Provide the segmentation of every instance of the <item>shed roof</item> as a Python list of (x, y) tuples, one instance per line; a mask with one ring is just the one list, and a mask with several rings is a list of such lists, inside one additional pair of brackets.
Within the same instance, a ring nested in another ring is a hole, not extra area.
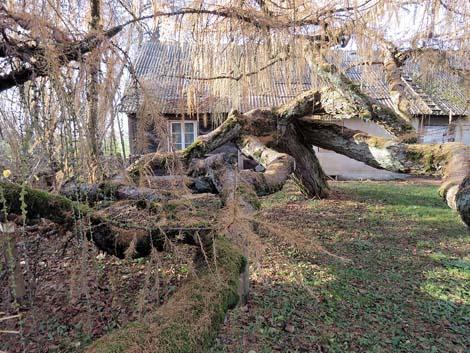
[[(314, 74), (303, 58), (292, 62), (280, 61), (266, 69), (273, 81), (264, 89), (254, 82), (248, 85), (248, 89), (236, 90), (223, 95), (213, 93), (214, 80), (190, 79), (198, 76), (193, 67), (189, 51), (186, 45), (173, 42), (164, 42), (153, 40), (144, 44), (135, 63), (135, 73), (140, 82), (139, 86), (132, 80), (127, 87), (121, 103), (121, 111), (128, 113), (136, 113), (144, 102), (143, 96), (152, 101), (162, 114), (180, 114), (195, 110), (199, 113), (223, 113), (235, 108), (243, 112), (256, 108), (278, 106), (288, 101), (304, 91), (327, 84)], [(436, 116), (461, 115), (468, 115), (470, 106), (469, 98), (457, 76), (453, 76), (446, 72), (437, 70), (425, 78), (421, 77), (417, 63), (407, 63), (403, 71), (403, 79), (406, 89), (406, 93), (411, 103), (410, 112), (414, 115), (432, 115)], [(378, 64), (370, 65), (354, 65), (362, 60), (355, 52), (343, 50), (339, 52), (339, 65), (346, 69), (345, 74), (360, 86), (363, 92), (384, 105), (392, 108), (392, 103), (386, 84), (383, 66)], [(293, 63), (296, 67), (295, 74), (291, 72)], [(192, 96), (191, 104), (187, 99)], [(256, 80), (253, 75), (250, 80)]]

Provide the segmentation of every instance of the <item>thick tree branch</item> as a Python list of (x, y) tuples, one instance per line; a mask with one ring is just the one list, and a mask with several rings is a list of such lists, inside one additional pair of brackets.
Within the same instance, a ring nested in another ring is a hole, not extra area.
[(238, 143), (240, 149), (244, 155), (251, 157), (257, 161), (261, 165), (266, 169), (263, 173), (259, 173), (248, 170), (244, 170), (240, 171), (240, 176), (245, 182), (254, 186), (258, 195), (268, 195), (281, 189), (293, 171), (295, 163), (294, 158), (285, 153), (281, 153), (267, 147), (257, 138), (253, 136), (245, 136)]
[(320, 122), (311, 118), (303, 118), (298, 121), (300, 131), (306, 140), (317, 146), (331, 150), (367, 164), (373, 167), (396, 172), (409, 173), (417, 175), (437, 175), (443, 177), (443, 183), (440, 191), (450, 207), (457, 210), (466, 224), (470, 226), (470, 209), (468, 181), (470, 174), (470, 147), (459, 143), (433, 144), (408, 144), (368, 135), (358, 130), (353, 130), (330, 123)]
[(329, 192), (329, 188), (327, 182), (327, 177), (323, 170), (311, 144), (307, 141), (305, 141), (302, 135), (296, 131), (296, 122), (288, 126), (284, 135), (277, 145), (280, 150), (292, 156), (295, 160), (294, 180), (299, 186), (302, 192), (309, 197), (324, 198), (328, 196)]
[[(80, 231), (101, 250), (121, 258), (125, 256), (127, 250), (131, 245), (135, 247), (133, 256), (137, 257), (146, 256), (150, 253), (152, 247), (162, 250), (169, 238), (191, 244), (197, 244), (197, 237), (203, 238), (212, 233), (214, 229), (197, 227), (176, 227), (161, 225), (149, 226), (145, 227), (124, 222), (118, 223), (112, 220), (107, 216), (105, 211), (96, 211), (92, 208), (79, 202), (72, 201), (65, 197), (8, 182), (0, 182), (0, 209), (5, 210), (9, 213), (21, 215), (26, 215), (27, 221), (43, 218), (49, 219), (63, 226), (67, 229), (75, 231)], [(141, 197), (145, 197), (145, 193), (142, 189)], [(148, 200), (155, 201), (153, 196)], [(149, 195), (155, 195), (152, 191)]]
[(348, 119), (353, 117), (357, 117), (365, 120), (369, 120), (381, 126), (390, 133), (395, 136), (412, 140), (416, 138), (413, 127), (404, 119), (393, 111), (375, 101), (360, 91), (356, 84), (354, 83), (342, 73), (332, 64), (327, 62), (323, 55), (314, 48), (309, 48), (313, 63), (317, 70), (317, 74), (331, 85), (321, 90), (321, 102), (325, 113), (343, 119)]

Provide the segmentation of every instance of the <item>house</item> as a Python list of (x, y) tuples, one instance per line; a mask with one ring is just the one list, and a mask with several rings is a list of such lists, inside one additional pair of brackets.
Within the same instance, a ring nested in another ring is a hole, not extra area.
[[(326, 84), (314, 74), (307, 63), (303, 59), (276, 62), (262, 74), (272, 77), (270, 84), (265, 86), (256, 80), (256, 74), (249, 78), (248, 86), (231, 89), (229, 85), (217, 91), (215, 80), (209, 80), (201, 76), (192, 65), (187, 45), (174, 42), (165, 42), (155, 39), (144, 44), (135, 64), (135, 76), (139, 82), (133, 79), (126, 89), (120, 109), (128, 115), (131, 154), (160, 150), (175, 150), (187, 147), (201, 134), (205, 134), (221, 123), (231, 109), (237, 109), (242, 112), (261, 107), (270, 107), (283, 104), (302, 92)], [(470, 145), (469, 96), (458, 78), (437, 70), (430, 75), (420, 75), (418, 64), (409, 62), (403, 70), (403, 76), (414, 124), (422, 143), (440, 143), (448, 141), (460, 141)], [(361, 90), (372, 98), (391, 108), (392, 102), (386, 86), (382, 64), (356, 65), (361, 59), (354, 51), (341, 51), (334, 60), (346, 70), (348, 77), (360, 86)], [(314, 147), (324, 169), (329, 175), (352, 178), (395, 178), (395, 173), (378, 170), (339, 154)], [(387, 132), (373, 123), (355, 119), (334, 122), (341, 125), (379, 136), (388, 136)]]
[[(312, 87), (310, 72), (306, 65), (298, 72), (285, 73), (289, 78), (276, 76), (277, 83), (266, 88), (260, 87), (255, 76), (250, 78), (248, 90), (239, 88), (223, 87), (218, 94), (214, 94), (214, 87), (221, 82), (192, 79), (189, 77), (199, 77), (204, 75), (195, 71), (191, 64), (190, 50), (185, 44), (153, 40), (144, 44), (134, 66), (138, 84), (134, 80), (128, 85), (121, 103), (121, 111), (126, 113), (128, 117), (131, 154), (139, 154), (146, 151), (180, 149), (189, 146), (199, 134), (205, 134), (220, 124), (226, 117), (232, 108), (244, 112), (255, 108), (282, 105)], [(288, 70), (288, 66), (280, 63), (265, 71), (274, 75), (278, 68)]]

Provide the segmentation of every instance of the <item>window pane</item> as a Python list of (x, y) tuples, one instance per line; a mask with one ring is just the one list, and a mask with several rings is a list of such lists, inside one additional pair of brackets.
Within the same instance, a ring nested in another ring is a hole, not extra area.
[(185, 123), (185, 147), (189, 146), (190, 145), (194, 142), (195, 138), (195, 124), (191, 122), (192, 123)]
[(192, 123), (185, 123), (185, 132), (187, 133), (189, 132), (194, 133), (194, 123), (190, 122)]
[(181, 123), (171, 123), (172, 134), (173, 133), (181, 133)]
[(171, 141), (173, 148), (177, 150), (181, 150), (183, 148), (182, 143), (182, 138), (181, 123), (171, 123), (171, 133), (172, 131), (171, 137)]

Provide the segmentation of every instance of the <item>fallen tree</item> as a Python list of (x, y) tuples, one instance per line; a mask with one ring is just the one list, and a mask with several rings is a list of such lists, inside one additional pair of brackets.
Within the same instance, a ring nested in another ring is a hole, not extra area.
[[(2, 209), (31, 218), (43, 217), (51, 219), (69, 229), (79, 230), (100, 249), (119, 257), (148, 255), (152, 248), (164, 250), (169, 241), (182, 241), (199, 247), (206, 263), (196, 279), (190, 281), (166, 304), (152, 313), (143, 321), (137, 322), (100, 339), (89, 348), (89, 352), (130, 352), (145, 346), (148, 352), (202, 352), (209, 344), (227, 309), (233, 306), (240, 296), (246, 298), (248, 287), (247, 247), (246, 234), (252, 231), (250, 217), (259, 206), (258, 197), (279, 191), (292, 174), (306, 196), (323, 198), (328, 195), (327, 179), (314, 153), (313, 145), (332, 150), (378, 168), (399, 172), (443, 177), (441, 192), (450, 207), (457, 210), (465, 224), (469, 225), (469, 147), (454, 143), (436, 145), (408, 144), (396, 139), (379, 138), (323, 121), (329, 114), (324, 105), (331, 105), (331, 97), (342, 93), (329, 89), (307, 92), (285, 105), (274, 109), (257, 109), (243, 114), (233, 110), (219, 127), (180, 152), (144, 155), (128, 168), (129, 177), (125, 183), (118, 179), (93, 185), (71, 183), (64, 191), (69, 198), (40, 191), (8, 182), (0, 183)], [(227, 221), (220, 227), (205, 223), (187, 225), (183, 219), (180, 224), (159, 223), (142, 225), (111, 216), (109, 209), (121, 202), (130, 202), (137, 208), (163, 214), (166, 207), (172, 209), (179, 203), (189, 203), (180, 196), (173, 200), (168, 190), (153, 188), (151, 183), (169, 179), (184, 187), (199, 179), (209, 181), (211, 190), (217, 193), (228, 214)], [(254, 159), (262, 168), (243, 170), (236, 167), (236, 156), (221, 154), (210, 155), (210, 151), (228, 142), (234, 142), (245, 156)], [(361, 102), (343, 95), (342, 105), (347, 107), (349, 113), (364, 118), (364, 108)], [(181, 170), (180, 176), (152, 176), (157, 169), (159, 175), (169, 170)], [(111, 206), (97, 210), (92, 206), (99, 201), (111, 202)], [(71, 201), (70, 197), (81, 201)]]
[[(329, 115), (325, 105), (330, 106), (332, 97), (343, 93), (329, 89), (325, 91), (309, 91), (285, 105), (276, 109), (256, 109), (244, 114), (232, 110), (227, 120), (211, 133), (206, 135), (185, 150), (171, 155), (161, 154), (153, 154), (145, 155), (127, 170), (136, 177), (145, 169), (150, 170), (178, 161), (186, 171), (190, 160), (195, 157), (200, 157), (227, 142), (234, 141), (245, 155), (254, 159), (266, 169), (263, 173), (251, 171), (241, 171), (240, 176), (246, 175), (259, 196), (279, 190), (287, 179), (287, 175), (292, 170), (305, 195), (313, 197), (326, 197), (328, 193), (326, 177), (319, 164), (312, 147), (313, 145), (334, 151), (377, 168), (408, 174), (443, 177), (443, 184), (439, 191), (450, 207), (458, 212), (463, 222), (469, 227), (469, 209), (468, 178), (470, 174), (470, 147), (457, 143), (435, 144), (434, 145), (405, 143), (397, 139), (390, 139), (375, 137), (331, 123), (325, 123), (323, 119)], [(396, 115), (393, 111), (374, 106), (363, 106), (362, 101), (343, 94), (342, 106), (347, 107), (348, 115), (364, 118), (365, 110), (371, 109), (370, 116), (379, 112), (390, 117), (383, 123), (401, 121), (401, 117)]]
[[(351, 7), (326, 6), (291, 12), (273, 2), (255, 1), (231, 6), (207, 5), (191, 8), (154, 9), (151, 15), (140, 17), (133, 15), (131, 20), (104, 30), (96, 22), (90, 31), (65, 31), (67, 24), (59, 8), (51, 6), (57, 13), (56, 21), (37, 20), (34, 6), (27, 12), (20, 6), (0, 5), (0, 57), (7, 63), (0, 77), (0, 92), (42, 77), (49, 77), (52, 84), (72, 62), (89, 63), (73, 67), (91, 68), (97, 75), (93, 53), (102, 48), (116, 46), (116, 39), (126, 26), (146, 18), (202, 15), (191, 27), (197, 31), (200, 25), (209, 23), (215, 28), (219, 20), (227, 20), (231, 28), (253, 28), (272, 49), (286, 52), (270, 63), (304, 52), (304, 57), (322, 81), (322, 87), (304, 93), (281, 107), (258, 109), (243, 113), (233, 111), (216, 130), (200, 138), (185, 150), (173, 153), (154, 153), (143, 156), (128, 168), (128, 175), (94, 184), (68, 183), (62, 190), (64, 197), (8, 182), (0, 182), (2, 216), (12, 212), (25, 217), (24, 221), (47, 218), (91, 241), (100, 249), (121, 258), (127, 256), (147, 256), (153, 249), (166, 250), (171, 243), (182, 242), (197, 246), (200, 266), (196, 277), (187, 283), (166, 304), (152, 312), (145, 318), (101, 338), (88, 349), (88, 353), (107, 352), (206, 352), (228, 308), (233, 307), (240, 296), (246, 298), (248, 287), (247, 234), (253, 231), (250, 219), (259, 205), (258, 197), (279, 191), (291, 175), (307, 197), (325, 198), (329, 193), (327, 179), (314, 152), (313, 145), (337, 152), (377, 168), (398, 172), (444, 177), (440, 191), (449, 206), (457, 211), (465, 224), (470, 226), (470, 208), (469, 147), (458, 144), (416, 145), (416, 134), (412, 126), (401, 68), (417, 47), (403, 53), (371, 29), (378, 17), (374, 11), (367, 18), (367, 3)], [(382, 58), (388, 88), (394, 109), (386, 107), (369, 97), (324, 55), (328, 49), (341, 44), (353, 35), (357, 40), (366, 33), (383, 49)], [(340, 120), (358, 118), (379, 124), (394, 137), (387, 140), (325, 122), (324, 118)], [(236, 166), (236, 155), (210, 155), (216, 148), (233, 141), (245, 156), (254, 159), (260, 166), (255, 170), (242, 170)], [(205, 207), (219, 211), (223, 204), (224, 222), (220, 223), (211, 218), (191, 222), (183, 209), (188, 206), (193, 215)], [(229, 74), (219, 78), (240, 80), (268, 68), (270, 64), (250, 73)], [(89, 87), (94, 96), (89, 112), (96, 114), (98, 99), (96, 87)], [(245, 37), (235, 30), (229, 42), (244, 42)], [(215, 55), (231, 56), (226, 50), (227, 38), (222, 38), (222, 48)], [(198, 198), (188, 197), (189, 191), (216, 193)], [(132, 208), (137, 215), (134, 220), (121, 211)], [(98, 11), (101, 3), (93, 0), (92, 4)], [(199, 21), (206, 16), (211, 16), (210, 21)]]

